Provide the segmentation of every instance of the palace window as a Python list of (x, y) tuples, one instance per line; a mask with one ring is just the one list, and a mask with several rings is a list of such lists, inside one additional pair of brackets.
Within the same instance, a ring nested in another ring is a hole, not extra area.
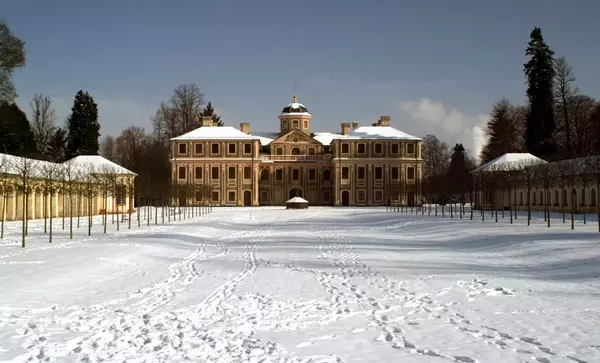
[(360, 154), (366, 154), (366, 144), (362, 143), (359, 143), (357, 146), (357, 153)]
[(298, 181), (300, 178), (300, 173), (299, 169), (293, 169), (292, 172), (292, 180), (294, 181)]
[(211, 196), (211, 200), (214, 202), (219, 202), (219, 192), (217, 191), (212, 191)]
[(219, 144), (217, 143), (212, 143), (211, 146), (211, 154), (219, 154)]
[(360, 180), (364, 180), (365, 178), (365, 167), (361, 166), (357, 168), (357, 178)]
[(196, 143), (195, 146), (195, 153), (198, 154), (202, 154), (203, 152), (203, 144), (199, 143)]
[(281, 147), (277, 147), (276, 150), (276, 155), (283, 155), (283, 148)]
[(196, 167), (195, 168), (195, 179), (200, 180), (198, 179), (202, 179), (203, 175), (203, 168), (199, 166), (198, 166)]
[(383, 145), (381, 143), (377, 143), (373, 146), (375, 146), (375, 148), (374, 152), (377, 154), (382, 154), (383, 152)]
[(211, 170), (211, 179), (216, 180), (220, 179), (219, 178), (219, 167), (212, 167)]
[(554, 195), (554, 206), (559, 206), (559, 191), (557, 190), (555, 190)]
[(123, 205), (125, 201), (125, 186), (121, 184), (117, 185), (116, 186), (116, 191), (115, 189), (116, 197), (116, 201), (118, 205)]
[(235, 202), (236, 200), (236, 195), (235, 191), (229, 191), (228, 194), (228, 201), (231, 202)]
[(276, 169), (276, 180), (278, 181), (282, 181), (283, 179), (283, 170), (281, 169)]
[(288, 122), (287, 120), (283, 120), (282, 123), (283, 126), (282, 127), (283, 129), (287, 129), (288, 127)]
[(247, 154), (251, 154), (252, 152), (252, 144), (248, 143), (245, 143), (244, 146), (244, 153)]
[(312, 168), (310, 170), (309, 168), (308, 178), (309, 180), (314, 181), (316, 180), (316, 169)]
[(308, 121), (306, 120), (305, 119), (303, 123), (304, 125), (304, 129), (308, 129)]
[(407, 144), (407, 153), (410, 154), (414, 154), (415, 152), (415, 145), (413, 144)]
[(202, 201), (202, 191), (200, 190), (196, 190), (195, 193), (195, 198), (196, 202), (198, 202)]
[(314, 147), (310, 147), (309, 150), (309, 155), (315, 155), (316, 153), (316, 149)]
[(179, 143), (178, 146), (178, 153), (181, 154), (186, 154), (187, 152), (187, 144), (183, 143)]
[(236, 178), (236, 167), (228, 167), (228, 179), (231, 180), (235, 180)]
[(331, 173), (330, 169), (324, 169), (323, 172), (323, 181), (330, 181), (331, 179)]
[(349, 152), (349, 144), (347, 143), (342, 143), (341, 146), (341, 153), (344, 154), (348, 154)]
[(392, 144), (391, 145), (391, 153), (394, 154), (399, 154), (399, 144), (395, 143), (394, 143)]
[(293, 128), (297, 129), (299, 124), (298, 121), (299, 120), (294, 120), (292, 121), (293, 127)]
[(347, 167), (342, 167), (342, 168), (341, 172), (342, 176), (341, 178), (345, 180), (348, 179), (349, 179), (349, 168)]
[(410, 180), (414, 180), (415, 178), (415, 168), (413, 167), (408, 167), (407, 170), (407, 179)]
[(291, 149), (291, 155), (300, 155), (300, 149), (296, 147), (295, 147)]
[(251, 179), (252, 169), (251, 167), (244, 167), (243, 172), (244, 179), (247, 180)]
[(236, 152), (236, 144), (234, 143), (229, 143), (228, 146), (228, 153), (231, 154), (235, 154)]
[(261, 172), (261, 181), (269, 181), (269, 170), (263, 169)]
[(398, 180), (399, 178), (399, 168), (397, 167), (392, 167), (391, 170), (391, 179), (394, 180)]
[(383, 179), (383, 168), (381, 167), (375, 167), (375, 178), (376, 180), (380, 180)]
[(376, 190), (374, 194), (375, 203), (376, 202), (382, 202), (383, 200), (383, 191), (381, 190)]
[(183, 180), (185, 180), (187, 172), (186, 171), (186, 167), (182, 166), (181, 165), (178, 169), (178, 179)]

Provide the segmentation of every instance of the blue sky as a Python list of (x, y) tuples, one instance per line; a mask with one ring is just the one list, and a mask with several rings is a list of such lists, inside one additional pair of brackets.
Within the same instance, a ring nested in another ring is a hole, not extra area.
[(526, 60), (524, 53), (531, 28), (540, 26), (547, 41), (559, 56), (565, 56), (573, 65), (581, 91), (600, 99), (600, 24), (597, 20), (600, 1), (586, 0), (569, 2), (556, 0), (500, 1), (457, 0), (371, 1), (203, 0), (140, 1), (2, 0), (2, 15), (16, 35), (26, 41), (27, 65), (14, 73), (21, 106), (29, 112), (28, 103), (34, 93), (45, 93), (55, 99), (60, 125), (69, 112), (74, 95), (80, 89), (89, 91), (99, 104), (102, 133), (117, 135), (130, 123), (151, 129), (150, 119), (161, 101), (167, 101), (177, 84), (196, 83), (222, 115), (226, 124), (237, 127), (241, 121), (249, 121), (254, 131), (277, 130), (279, 112), (292, 99), (294, 78), (298, 78), (297, 95), (313, 115), (312, 131), (339, 131), (341, 122), (358, 120), (361, 124), (370, 124), (382, 115), (389, 115), (393, 126), (417, 136), (433, 133), (448, 143), (463, 142), (472, 154), (481, 146), (481, 131), (492, 104), (503, 96), (515, 102), (524, 102), (523, 64)]

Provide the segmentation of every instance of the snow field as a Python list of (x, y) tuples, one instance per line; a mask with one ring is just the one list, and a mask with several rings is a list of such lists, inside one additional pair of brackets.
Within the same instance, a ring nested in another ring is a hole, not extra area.
[(97, 222), (91, 239), (83, 226), (71, 242), (57, 223), (55, 244), (48, 244), (39, 221), (32, 221), (26, 250), (19, 247), (20, 222), (8, 223), (6, 243), (0, 246), (0, 361), (29, 362), (182, 362), (600, 362), (600, 238), (595, 224), (578, 224), (574, 232), (568, 224), (556, 223), (549, 230), (540, 219), (527, 228), (525, 217), (510, 226), (506, 220), (497, 223), (385, 212), (385, 208), (311, 208), (305, 211), (274, 208), (215, 208), (214, 213), (165, 225), (136, 226), (116, 232), (113, 224), (105, 236)]

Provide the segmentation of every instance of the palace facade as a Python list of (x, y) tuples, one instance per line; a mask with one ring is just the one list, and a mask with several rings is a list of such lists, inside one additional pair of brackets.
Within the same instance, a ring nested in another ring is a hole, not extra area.
[(293, 102), (284, 107), (279, 116), (279, 132), (251, 133), (249, 123), (241, 122), (239, 130), (230, 126), (213, 126), (211, 117), (203, 117), (201, 127), (185, 134), (171, 139), (171, 160), (173, 185), (180, 205), (192, 203), (210, 203), (223, 206), (246, 206), (283, 205), (290, 198), (300, 196), (313, 205), (358, 206), (383, 205), (389, 200), (410, 205), (418, 203), (422, 170), (422, 139), (407, 134), (391, 126), (389, 116), (381, 116), (377, 122), (367, 126), (360, 126), (357, 121), (341, 123), (341, 133), (311, 132), (312, 116), (304, 105), (294, 95)]

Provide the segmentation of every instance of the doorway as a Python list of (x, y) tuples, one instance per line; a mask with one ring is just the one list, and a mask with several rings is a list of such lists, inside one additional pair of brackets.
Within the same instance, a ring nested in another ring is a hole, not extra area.
[(350, 195), (349, 191), (345, 190), (341, 192), (341, 201), (342, 206), (349, 206), (350, 204)]
[(251, 201), (251, 191), (247, 190), (243, 192), (243, 194), (244, 206), (248, 207), (251, 206), (252, 202)]
[(302, 193), (301, 189), (297, 188), (294, 188), (289, 191), (289, 199), (291, 199), (295, 197), (302, 197)]

